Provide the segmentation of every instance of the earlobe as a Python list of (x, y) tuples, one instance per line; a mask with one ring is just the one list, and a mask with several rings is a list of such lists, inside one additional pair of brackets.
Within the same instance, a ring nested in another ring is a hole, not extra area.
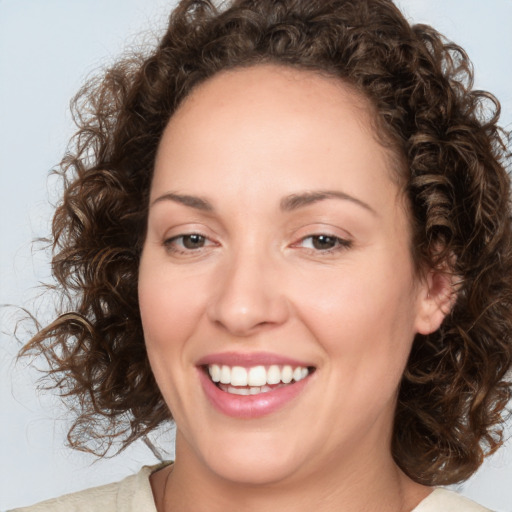
[(455, 304), (457, 297), (457, 288), (455, 276), (449, 273), (436, 270), (430, 270), (424, 280), (421, 291), (419, 310), (417, 315), (416, 328), (418, 333), (426, 335), (436, 331), (441, 325), (444, 319), (451, 311)]

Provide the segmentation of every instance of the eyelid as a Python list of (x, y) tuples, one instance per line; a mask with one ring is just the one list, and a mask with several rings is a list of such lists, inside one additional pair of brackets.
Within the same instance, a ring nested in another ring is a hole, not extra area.
[[(317, 222), (302, 226), (294, 231), (293, 239), (296, 240), (289, 246), (294, 249), (300, 249), (314, 255), (327, 255), (348, 250), (353, 246), (354, 238), (348, 231), (339, 227), (339, 226), (328, 223)], [(328, 237), (336, 240), (336, 243), (333, 247), (324, 249), (304, 246), (304, 242), (315, 237), (320, 237), (322, 236)]]
[[(161, 243), (169, 253), (179, 256), (180, 255), (190, 255), (188, 256), (198, 255), (211, 248), (220, 245), (216, 238), (218, 238), (213, 231), (204, 225), (192, 224), (187, 223), (175, 226), (166, 231), (165, 235), (163, 235)], [(194, 234), (204, 239), (205, 243), (203, 246), (195, 248), (186, 248), (183, 244), (183, 239)], [(177, 243), (181, 238), (182, 244)]]
[(329, 236), (345, 240), (354, 241), (354, 236), (346, 229), (344, 229), (337, 225), (326, 222), (313, 222), (315, 223), (304, 224), (294, 228), (290, 235), (297, 240), (312, 236), (318, 236), (322, 235)]
[(308, 235), (301, 238), (291, 246), (298, 247), (307, 240), (312, 239), (323, 236), (327, 238), (333, 239), (336, 243), (335, 247), (324, 249), (318, 249), (314, 247), (304, 247), (304, 248), (315, 252), (322, 253), (334, 252), (334, 251), (347, 249), (351, 247), (353, 243), (351, 240), (338, 236), (327, 233), (316, 233)]
[(194, 236), (194, 235), (198, 236), (202, 238), (207, 242), (211, 242), (207, 244), (210, 245), (214, 245), (215, 243), (207, 236), (201, 233), (193, 231), (193, 232), (186, 233), (182, 233), (168, 237), (167, 236), (164, 240), (164, 244), (168, 244), (175, 241), (175, 240), (182, 239), (186, 237)]
[(194, 222), (180, 222), (167, 227), (161, 233), (160, 238), (164, 240), (168, 240), (172, 238), (176, 238), (182, 236), (192, 235), (196, 234), (204, 237), (210, 240), (215, 240), (219, 238), (219, 235), (210, 227), (202, 223)]

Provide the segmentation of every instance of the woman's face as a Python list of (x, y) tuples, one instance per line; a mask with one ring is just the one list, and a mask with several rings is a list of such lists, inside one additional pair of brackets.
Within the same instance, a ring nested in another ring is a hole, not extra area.
[(342, 463), (351, 471), (390, 462), (390, 441), (397, 391), (415, 333), (435, 329), (429, 316), (427, 285), (417, 279), (411, 257), (408, 215), (386, 151), (374, 138), (365, 101), (337, 80), (302, 71), (273, 66), (261, 66), (221, 73), (197, 88), (170, 121), (161, 139), (151, 191), (147, 236), (140, 265), (139, 290), (141, 312), (148, 354), (156, 380), (177, 424), (177, 459), (231, 481), (263, 484), (331, 472)]

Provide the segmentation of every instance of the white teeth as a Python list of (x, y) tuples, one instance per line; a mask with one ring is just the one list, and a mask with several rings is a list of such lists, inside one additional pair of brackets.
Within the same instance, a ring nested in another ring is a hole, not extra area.
[(228, 387), (227, 391), (232, 394), (243, 395), (249, 395), (250, 393), (250, 389), (246, 387), (236, 388), (231, 386), (229, 387)]
[(225, 386), (227, 387), (222, 386), (222, 389), (233, 395), (258, 395), (261, 393), (267, 393), (271, 390), (268, 386), (259, 386), (247, 388), (236, 388), (232, 386)]
[(208, 366), (208, 372), (213, 382), (229, 386), (222, 386), (222, 389), (231, 393), (231, 388), (236, 390), (232, 393), (243, 395), (256, 394), (270, 390), (269, 385), (288, 384), (293, 381), (297, 382), (308, 376), (309, 372), (308, 368), (304, 367), (296, 367), (294, 368), (290, 365), (278, 366), (280, 365), (272, 365), (267, 368), (261, 365), (248, 368), (237, 366), (232, 366), (213, 364)]
[(231, 385), (236, 386), (247, 386), (247, 381), (248, 377), (246, 368), (240, 367), (241, 366), (236, 366), (231, 368)]
[(225, 365), (224, 364), (221, 368), (220, 377), (220, 383), (225, 384), (227, 384), (231, 383), (231, 368)]
[(271, 388), (267, 386), (255, 387), (239, 387), (227, 386), (221, 385), (221, 389), (231, 394), (242, 395), (246, 396), (247, 395), (254, 395), (267, 392), (271, 390)]
[(277, 384), (281, 382), (281, 371), (278, 365), (273, 365), (271, 366), (270, 366), (267, 372), (267, 383), (270, 384)]
[(267, 374), (266, 370), (264, 366), (251, 367), (248, 373), (248, 385), (252, 387), (261, 386), (267, 384)]
[(213, 382), (220, 382), (221, 370), (219, 366), (219, 365), (214, 364), (209, 366), (209, 373)]
[(286, 384), (290, 383), (292, 381), (293, 377), (293, 371), (291, 366), (287, 365), (283, 367), (281, 374), (281, 381)]

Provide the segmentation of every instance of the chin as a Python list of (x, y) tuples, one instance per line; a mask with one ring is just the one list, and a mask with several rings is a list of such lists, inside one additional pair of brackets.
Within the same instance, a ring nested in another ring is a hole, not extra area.
[(230, 439), (221, 440), (217, 438), (207, 443), (208, 449), (203, 450), (199, 455), (203, 460), (204, 464), (217, 476), (229, 482), (245, 485), (271, 485), (291, 478), (304, 464), (308, 457), (300, 453), (296, 443), (287, 443), (279, 436), (269, 440), (268, 435), (246, 435), (234, 433)]
[(208, 461), (211, 470), (220, 477), (230, 482), (240, 485), (269, 486), (288, 479), (292, 477), (297, 471), (301, 464), (296, 461), (281, 457), (277, 457), (275, 452), (266, 457), (262, 456), (255, 456), (253, 453), (251, 458), (242, 458), (234, 453), (226, 453), (222, 458)]

